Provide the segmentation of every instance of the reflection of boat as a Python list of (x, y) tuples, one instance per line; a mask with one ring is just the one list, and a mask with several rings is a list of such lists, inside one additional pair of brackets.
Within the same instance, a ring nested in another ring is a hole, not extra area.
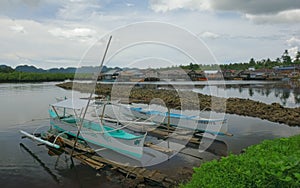
[[(80, 138), (93, 145), (97, 147), (103, 147), (108, 148), (125, 155), (132, 157), (141, 157), (143, 152), (143, 147), (145, 138), (147, 133), (143, 135), (138, 136), (130, 133), (125, 132), (122, 128), (115, 129), (111, 127), (102, 124), (100, 121), (98, 122), (86, 119), (82, 120), (79, 115), (83, 110), (86, 106), (88, 101), (80, 99), (69, 99), (50, 105), (53, 109), (49, 109), (50, 118), (50, 122), (53, 127), (58, 130), (64, 132), (73, 136), (76, 136), (79, 126), (83, 125), (80, 132)], [(68, 113), (67, 110), (71, 110), (73, 114)]]
[(58, 177), (53, 173), (49, 167), (47, 167), (45, 163), (34, 153), (22, 143), (20, 143), (20, 147), (24, 149), (31, 156), (39, 163), (42, 168), (43, 166), (43, 168), (53, 179), (54, 180), (56, 181), (54, 182), (60, 183), (60, 181)]

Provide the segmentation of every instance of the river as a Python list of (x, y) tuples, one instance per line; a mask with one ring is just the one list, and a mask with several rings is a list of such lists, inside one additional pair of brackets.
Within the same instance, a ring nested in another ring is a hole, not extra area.
[[(56, 83), (11, 83), (9, 84), (0, 84), (0, 112), (1, 116), (0, 131), (0, 181), (1, 187), (55, 187), (59, 186), (68, 187), (89, 187), (94, 186), (105, 187), (120, 187), (120, 181), (115, 180), (118, 176), (110, 171), (102, 170), (97, 172), (77, 161), (73, 164), (68, 156), (64, 155), (58, 156), (49, 156), (45, 147), (40, 146), (27, 139), (21, 139), (20, 129), (30, 132), (34, 131), (38, 128), (38, 133), (49, 128), (48, 110), (49, 104), (54, 103), (56, 97), (72, 97), (72, 95), (87, 97), (87, 94), (73, 93), (55, 86)], [(218, 136), (227, 143), (228, 152), (239, 153), (248, 146), (259, 143), (263, 140), (289, 136), (300, 133), (299, 127), (292, 127), (255, 118), (226, 114), (229, 130), (234, 136), (230, 137)], [(179, 166), (189, 168), (196, 166), (203, 162), (191, 157), (184, 157), (179, 153), (175, 158), (154, 167), (165, 173), (172, 174)], [(199, 155), (208, 160), (217, 157), (214, 155), (205, 153)], [(207, 86), (197, 87), (198, 92), (206, 93)], [(258, 84), (248, 84), (247, 87), (256, 87)], [(253, 89), (253, 95), (260, 93), (255, 89)], [(271, 89), (270, 93), (275, 92), (275, 88)], [(267, 101), (263, 101), (267, 103), (278, 101)], [(296, 106), (299, 104), (289, 105), (290, 106)], [(238, 96), (238, 92), (234, 95)], [(263, 98), (258, 100), (264, 100)]]

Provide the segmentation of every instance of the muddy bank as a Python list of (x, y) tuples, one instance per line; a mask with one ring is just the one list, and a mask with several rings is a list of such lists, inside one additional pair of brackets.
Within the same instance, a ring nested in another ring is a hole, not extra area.
[[(171, 108), (175, 108), (209, 110), (213, 110), (217, 112), (225, 112), (230, 114), (234, 114), (253, 117), (256, 117), (274, 122), (283, 123), (292, 126), (300, 126), (300, 108), (286, 108), (277, 103), (267, 104), (247, 99), (231, 98), (226, 99), (224, 98), (214, 97), (207, 95), (193, 93), (195, 92), (188, 91), (162, 90), (147, 88), (134, 87), (130, 89), (125, 85), (114, 85), (113, 90), (112, 99), (121, 99), (125, 102), (131, 102), (148, 103), (157, 98), (161, 99), (165, 104)], [(83, 92), (89, 92), (93, 88), (93, 84), (79, 83), (74, 84), (70, 82), (56, 85), (65, 89), (72, 89)], [(95, 93), (99, 95), (111, 95), (112, 85), (104, 84), (98, 84), (96, 88)]]

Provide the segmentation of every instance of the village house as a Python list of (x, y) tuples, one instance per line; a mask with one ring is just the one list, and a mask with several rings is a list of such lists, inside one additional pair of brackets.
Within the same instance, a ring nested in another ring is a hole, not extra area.
[(295, 77), (299, 77), (300, 73), (300, 67), (299, 65), (295, 65), (293, 66), (279, 67), (277, 66), (273, 68), (275, 73), (278, 75), (281, 75), (283, 77), (287, 77), (291, 78)]
[(118, 77), (118, 81), (129, 82), (137, 82), (144, 81), (144, 73), (138, 69), (133, 69), (129, 70), (121, 71)]
[(98, 79), (102, 81), (113, 81), (119, 76), (120, 70), (118, 69), (112, 69), (114, 70), (110, 70), (106, 72), (100, 74), (99, 78)]
[(206, 70), (204, 71), (205, 77), (209, 80), (220, 80), (224, 79), (223, 77), (223, 73), (219, 70)]
[(186, 71), (188, 76), (189, 76), (192, 81), (206, 81), (207, 79), (203, 71), (199, 70), (188, 70)]
[(184, 70), (180, 69), (172, 69), (170, 70), (165, 70), (159, 71), (159, 76), (161, 80), (170, 81), (180, 81), (189, 80), (189, 77)]

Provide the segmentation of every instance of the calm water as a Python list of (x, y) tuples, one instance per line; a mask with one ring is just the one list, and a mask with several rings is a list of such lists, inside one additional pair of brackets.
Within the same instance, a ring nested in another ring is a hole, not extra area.
[[(120, 187), (120, 183), (116, 181), (110, 181), (111, 177), (118, 177), (110, 171), (103, 170), (98, 172), (75, 161), (74, 167), (69, 157), (64, 155), (59, 156), (49, 156), (44, 146), (39, 146), (27, 139), (21, 139), (21, 135), (17, 131), (22, 129), (32, 133), (37, 127), (41, 127), (38, 132), (42, 130), (47, 130), (49, 125), (47, 110), (49, 104), (55, 102), (55, 97), (72, 96), (72, 92), (64, 90), (55, 86), (55, 83), (42, 83), (38, 84), (0, 84), (0, 113), (1, 117), (0, 128), (0, 181), (1, 187), (17, 187), (21, 186), (42, 187), (55, 187), (59, 186), (74, 187), (102, 187)], [(228, 150), (235, 153), (239, 153), (244, 148), (250, 145), (258, 143), (265, 139), (269, 139), (288, 136), (300, 133), (300, 128), (291, 128), (285, 125), (270, 122), (256, 118), (243, 117), (235, 115), (227, 115), (229, 127), (229, 132), (234, 133), (233, 137), (219, 137), (227, 143)], [(155, 167), (168, 174), (172, 174), (179, 167), (189, 167), (199, 165), (200, 161), (191, 157), (184, 157), (180, 154), (174, 158), (168, 161)], [(198, 154), (205, 159), (215, 158), (215, 155), (203, 154)], [(74, 93), (79, 96), (86, 96), (86, 94)]]
[(224, 85), (220, 85), (220, 82), (214, 81), (216, 82), (211, 82), (209, 86), (205, 85), (201, 86), (197, 86), (197, 88), (193, 89), (194, 92), (216, 96), (229, 98), (231, 97), (235, 97), (254, 100), (269, 104), (274, 103), (278, 103), (286, 107), (300, 107), (300, 82), (298, 81), (281, 82), (281, 81), (276, 82), (262, 81), (226, 81)]

